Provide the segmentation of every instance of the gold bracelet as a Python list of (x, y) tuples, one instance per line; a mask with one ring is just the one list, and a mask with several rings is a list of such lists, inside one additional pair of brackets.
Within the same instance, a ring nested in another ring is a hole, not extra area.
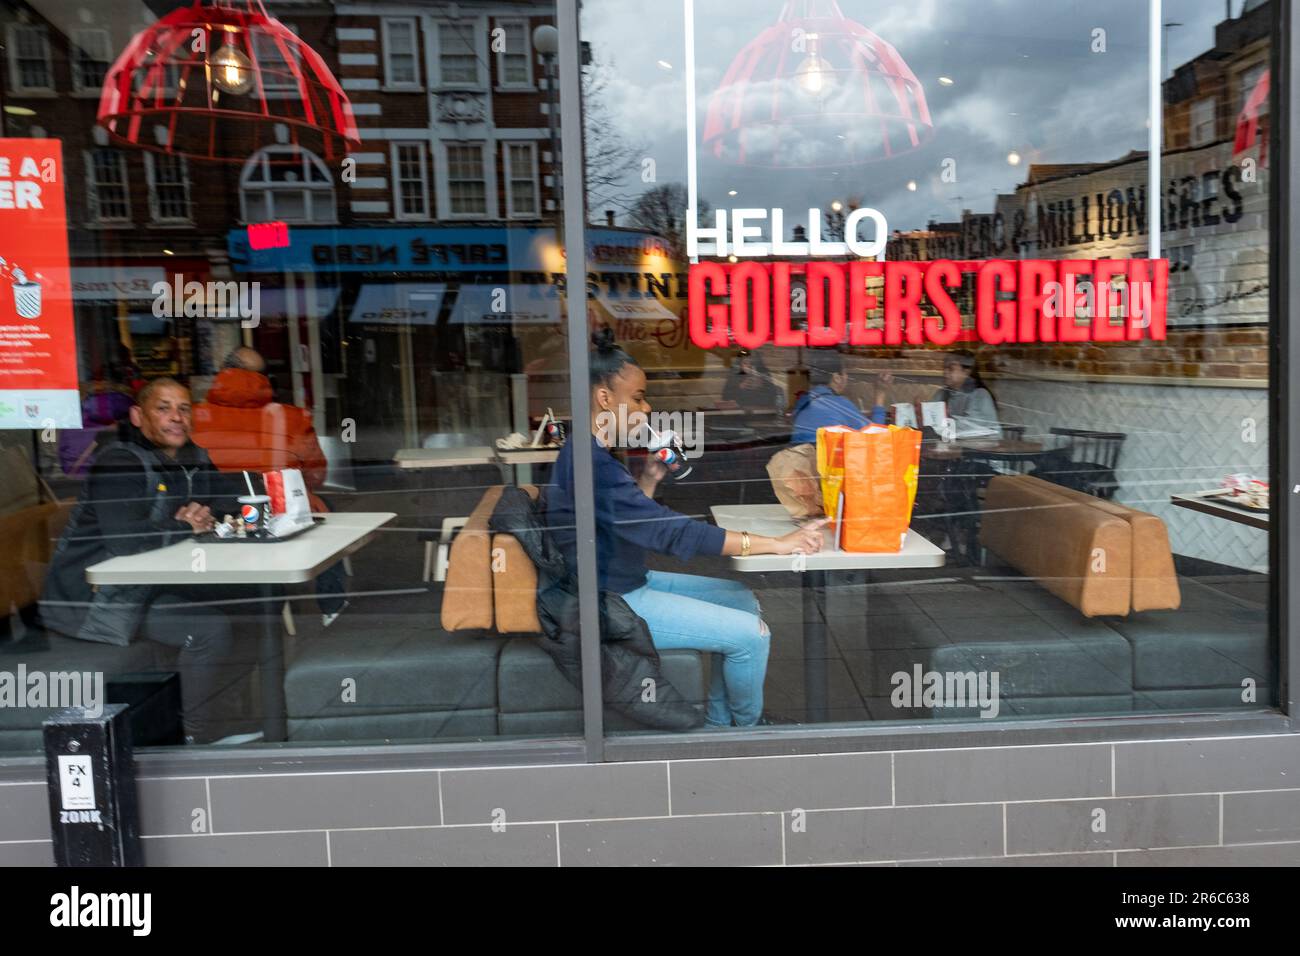
[(741, 531), (741, 551), (740, 556), (745, 557), (749, 556), (751, 545), (750, 534), (746, 531)]

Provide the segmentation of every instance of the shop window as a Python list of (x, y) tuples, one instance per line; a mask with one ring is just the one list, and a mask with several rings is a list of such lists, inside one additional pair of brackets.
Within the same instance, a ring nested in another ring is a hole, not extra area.
[(76, 91), (99, 93), (112, 60), (111, 38), (107, 30), (99, 29), (81, 29), (73, 32), (71, 53), (73, 84)]
[(1190, 146), (1195, 147), (1204, 146), (1214, 141), (1216, 137), (1215, 122), (1215, 111), (1216, 101), (1212, 97), (1198, 101), (1193, 105), (1191, 113), (1191, 132)]
[(479, 68), (479, 57), (474, 38), (475, 22), (453, 22), (443, 21), (438, 26), (438, 53), (440, 86), (463, 85), (476, 86), (480, 85)]
[(126, 223), (130, 221), (130, 205), (126, 156), (116, 149), (101, 148), (86, 153), (87, 174), (88, 206), (91, 221), (97, 223)]
[(415, 18), (386, 18), (383, 22), (385, 85), (389, 87), (419, 87), (418, 51), (417, 42), (418, 33)]
[(483, 144), (449, 144), (447, 148), (447, 168), (449, 211), (452, 216), (487, 216), (487, 186)]
[(184, 157), (165, 154), (147, 153), (145, 157), (151, 218), (157, 222), (188, 223), (192, 218), (190, 202), (188, 164)]
[(536, 146), (532, 143), (506, 143), (505, 148), (505, 160), (507, 176), (507, 199), (508, 217), (513, 218), (526, 218), (537, 217), (539, 210), (536, 159)]
[(10, 51), (10, 81), (14, 92), (52, 91), (54, 87), (50, 45), (47, 28), (43, 25), (11, 24), (8, 31), (8, 47)]
[(394, 189), (394, 207), (397, 219), (428, 219), (429, 207), (426, 147), (422, 142), (394, 143), (392, 147), (392, 162)]
[(526, 20), (502, 20), (497, 22), (498, 28), (502, 30), (502, 48), (497, 53), (498, 82), (500, 87), (514, 89), (532, 89), (531, 58), (531, 49)]
[(310, 152), (291, 146), (269, 146), (251, 156), (241, 175), (241, 208), (245, 221), (332, 222), (336, 220), (335, 194), (328, 170), (320, 159)]

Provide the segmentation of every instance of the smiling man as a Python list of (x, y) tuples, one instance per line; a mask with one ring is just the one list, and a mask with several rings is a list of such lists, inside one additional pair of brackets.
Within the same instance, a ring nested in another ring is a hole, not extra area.
[(212, 529), (215, 514), (235, 511), (234, 486), (221, 493), (222, 480), (204, 451), (192, 442), (191, 398), (187, 388), (171, 378), (151, 380), (141, 390), (116, 441), (105, 445), (97, 454), (53, 556), (39, 608), (46, 628), (83, 640), (125, 645), (140, 636), (179, 649), (184, 727), (189, 739), (201, 741), (218, 737), (211, 714), (212, 700), (235, 676), (228, 669), (232, 642), (230, 624), (219, 608), (193, 603), (221, 598), (211, 587), (130, 585), (92, 588), (86, 579), (86, 568), (108, 558), (154, 549)]

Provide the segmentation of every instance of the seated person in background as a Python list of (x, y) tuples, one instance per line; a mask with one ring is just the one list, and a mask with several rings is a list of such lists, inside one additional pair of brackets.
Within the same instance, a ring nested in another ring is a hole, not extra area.
[(324, 483), (327, 463), (314, 430), (310, 413), (298, 407), (274, 402), (272, 384), (265, 374), (265, 359), (253, 348), (242, 346), (230, 351), (203, 401), (195, 405), (193, 411), (193, 440), (207, 450), (218, 470), (260, 472), (284, 468), (300, 469), (310, 495), (313, 513), (326, 511), (325, 505), (312, 492)]
[(878, 378), (875, 386), (873, 407), (869, 415), (863, 413), (851, 399), (844, 395), (850, 380), (840, 352), (831, 348), (808, 349), (806, 358), (809, 369), (810, 389), (800, 397), (795, 406), (791, 444), (815, 443), (818, 428), (838, 425), (856, 429), (865, 427), (869, 424), (886, 424), (886, 388), (893, 382), (892, 373), (884, 372)]
[(190, 742), (206, 742), (220, 736), (213, 711), (213, 699), (237, 677), (230, 666), (233, 645), (231, 625), (223, 612), (209, 603), (222, 597), (214, 587), (130, 585), (93, 589), (86, 579), (86, 568), (109, 558), (149, 551), (214, 528), (214, 514), (236, 513), (235, 487), (222, 482), (206, 453), (191, 441), (191, 407), (189, 389), (168, 377), (147, 382), (131, 408), (117, 440), (103, 445), (94, 456), (85, 484), (54, 552), (39, 607), (44, 627), (73, 638), (124, 645), (138, 636), (179, 649), (183, 727)]
[[(272, 385), (265, 373), (265, 359), (253, 348), (242, 346), (231, 351), (203, 401), (193, 408), (193, 441), (207, 451), (217, 469), (224, 472), (263, 472), (287, 468), (301, 470), (313, 514), (330, 510), (314, 492), (325, 482), (328, 464), (315, 433), (310, 413), (298, 407), (274, 402)], [(340, 564), (336, 564), (317, 577), (317, 598), (325, 626), (331, 624), (348, 603), (342, 596), (347, 585)]]
[[(589, 429), (592, 446), (599, 590), (616, 592), (646, 622), (656, 649), (687, 648), (713, 654), (706, 723), (711, 726), (751, 726), (760, 722), (770, 634), (753, 593), (737, 582), (701, 576), (646, 570), (645, 552), (664, 554), (686, 562), (697, 555), (788, 554), (821, 550), (823, 518), (779, 538), (740, 534), (679, 514), (653, 500), (655, 489), (667, 472), (657, 458), (649, 455), (638, 480), (599, 438), (602, 412), (624, 421), (634, 412), (649, 415), (645, 373), (627, 353), (613, 344), (612, 334), (597, 333), (590, 359), (591, 418)], [(583, 438), (576, 430), (554, 464), (552, 484), (545, 488), (546, 523), (571, 572), (576, 573), (573, 447)]]
[(944, 386), (937, 390), (931, 400), (946, 402), (949, 416), (956, 420), (959, 438), (964, 426), (991, 430), (1000, 438), (1002, 433), (995, 401), (991, 392), (978, 374), (975, 356), (969, 351), (962, 350), (950, 353), (946, 356), (943, 370)]
[(741, 350), (729, 374), (721, 396), (724, 401), (730, 401), (747, 410), (769, 412), (784, 408), (784, 393), (772, 378), (760, 354), (746, 350)]

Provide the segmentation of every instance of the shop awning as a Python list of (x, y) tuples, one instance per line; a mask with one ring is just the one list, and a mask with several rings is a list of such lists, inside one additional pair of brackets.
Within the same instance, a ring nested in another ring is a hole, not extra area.
[(537, 284), (474, 284), (460, 286), (450, 319), (452, 324), (557, 324), (562, 321), (561, 300), (552, 286)]
[(428, 325), (435, 325), (448, 287), (443, 283), (367, 283), (362, 288), (349, 316), (349, 321), (354, 323)]

